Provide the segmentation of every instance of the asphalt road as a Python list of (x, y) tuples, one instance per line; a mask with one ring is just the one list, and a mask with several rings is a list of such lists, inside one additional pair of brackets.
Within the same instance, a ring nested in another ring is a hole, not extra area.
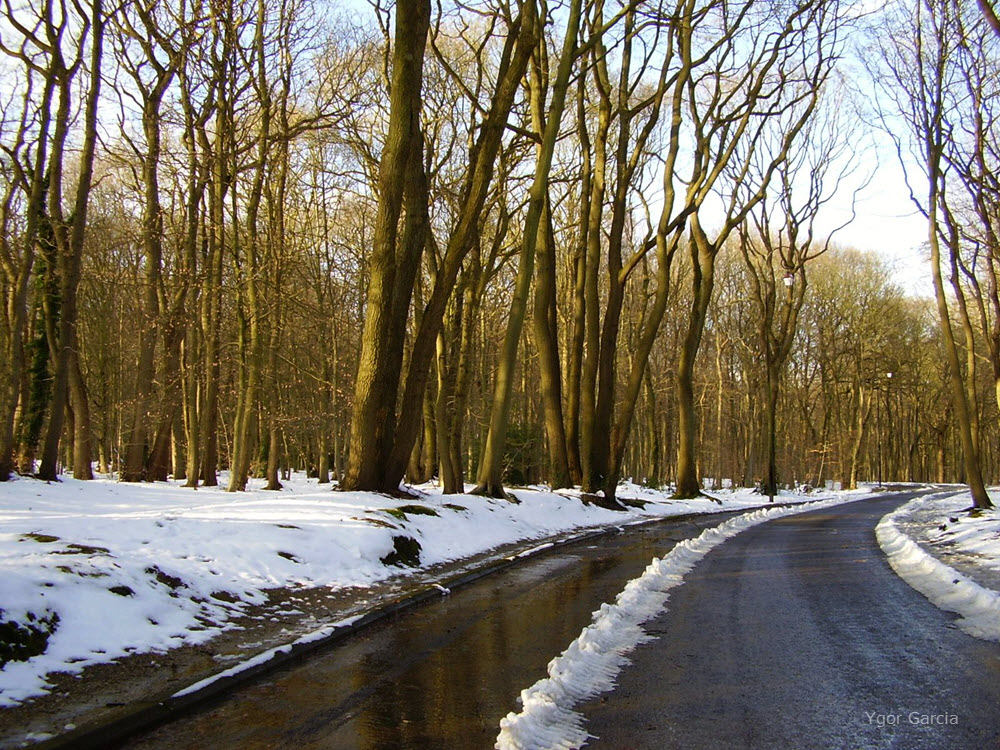
[(1000, 747), (1000, 645), (976, 640), (953, 626), (954, 616), (937, 609), (894, 574), (877, 545), (873, 530), (880, 517), (901, 503), (900, 495), (775, 520), (744, 532), (712, 551), (672, 594), (666, 611), (645, 626), (657, 639), (633, 652), (633, 665), (622, 672), (616, 692), (583, 707), (593, 748), (714, 748), (878, 748), (975, 750)]

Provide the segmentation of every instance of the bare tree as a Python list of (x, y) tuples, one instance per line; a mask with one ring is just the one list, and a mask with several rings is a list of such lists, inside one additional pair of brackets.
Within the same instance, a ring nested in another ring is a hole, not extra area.
[(166, 29), (162, 6), (127, 3), (113, 18), (117, 69), (130, 76), (130, 86), (119, 86), (116, 93), (123, 98), (135, 98), (141, 119), (142, 143), (130, 137), (124, 115), (126, 102), (122, 101), (123, 119), (121, 125), (123, 136), (140, 162), (143, 198), (142, 240), (145, 254), (145, 276), (143, 282), (143, 322), (139, 329), (140, 349), (135, 385), (135, 404), (121, 477), (122, 481), (142, 481), (146, 476), (147, 431), (150, 421), (150, 407), (155, 369), (155, 353), (160, 324), (161, 271), (163, 262), (162, 244), (164, 227), (159, 176), (162, 146), (162, 102), (180, 66), (181, 58), (176, 29)]
[[(817, 237), (816, 221), (822, 209), (835, 196), (852, 189), (855, 197), (868, 181), (852, 186), (847, 181), (858, 170), (857, 151), (858, 132), (845, 121), (849, 111), (840, 92), (828, 89), (824, 93), (820, 109), (803, 130), (787, 159), (778, 166), (772, 197), (761, 200), (750, 216), (751, 221), (738, 227), (739, 246), (748, 270), (759, 329), (759, 353), (765, 369), (765, 424), (767, 460), (766, 473), (760, 490), (772, 500), (778, 490), (777, 459), (777, 417), (782, 375), (798, 330), (798, 317), (804, 301), (808, 282), (808, 265), (828, 250), (835, 233), (854, 218), (853, 213), (841, 225)], [(761, 174), (748, 181), (754, 185)]]
[[(715, 262), (729, 235), (764, 197), (775, 171), (787, 158), (794, 143), (812, 115), (820, 89), (832, 70), (839, 48), (841, 19), (839, 3), (797, 2), (778, 20), (753, 3), (742, 4), (736, 14), (720, 13), (715, 22), (722, 24), (724, 34), (701, 59), (712, 62), (691, 77), (687, 93), (694, 153), (686, 182), (686, 202), (680, 216), (690, 215), (693, 298), (687, 330), (677, 363), (679, 418), (677, 497), (690, 497), (700, 493), (696, 452), (697, 420), (694, 397), (694, 370), (714, 286)], [(720, 227), (711, 233), (702, 209), (709, 195), (720, 189), (719, 178), (725, 172), (740, 185), (758, 159), (763, 166), (760, 182), (751, 194), (722, 190), (723, 214)], [(768, 143), (767, 136), (774, 119), (787, 119), (775, 144)], [(717, 8), (708, 7), (706, 17), (712, 19)]]
[(956, 127), (949, 104), (953, 79), (950, 60), (959, 46), (958, 29), (965, 10), (963, 0), (950, 0), (944, 3), (916, 0), (912, 6), (899, 8), (892, 45), (880, 45), (882, 69), (873, 71), (908, 132), (889, 131), (895, 140), (905, 170), (913, 157), (925, 183), (923, 191), (914, 184), (914, 176), (909, 175), (911, 199), (927, 219), (932, 274), (943, 340), (952, 386), (952, 396), (965, 462), (966, 475), (975, 508), (992, 507), (983, 481), (973, 402), (976, 393), (963, 379), (963, 371), (944, 279), (944, 263), (950, 270), (951, 286), (958, 309), (958, 322), (966, 337), (967, 369), (971, 376), (975, 366), (972, 328), (964, 295), (960, 287), (959, 259), (961, 251), (961, 233), (956, 221), (953, 189), (945, 156), (946, 145)]
[[(344, 483), (345, 488), (396, 491), (402, 478), (421, 424), (424, 393), (437, 337), (447, 304), (464, 259), (475, 244), (481, 215), (491, 186), (496, 158), (509, 114), (536, 41), (536, 10), (533, 0), (527, 0), (522, 6), (520, 15), (512, 21), (501, 58), (494, 90), (477, 138), (471, 146), (468, 168), (463, 182), (461, 203), (435, 282), (413, 341), (399, 412), (394, 415), (400, 368), (398, 348), (394, 360), (383, 365), (376, 363), (374, 331), (364, 336), (352, 425), (352, 438), (348, 471)], [(384, 294), (369, 292), (367, 304), (388, 304)], [(384, 411), (378, 430), (369, 430), (378, 410)], [(384, 152), (382, 160), (388, 170), (400, 168), (390, 166), (391, 152)], [(408, 35), (413, 27), (411, 23), (403, 34)], [(401, 314), (395, 320), (406, 320)]]
[(1000, 36), (1000, 21), (990, 0), (978, 0), (979, 6), (987, 22), (996, 35)]
[[(28, 190), (25, 241), (38, 243), (43, 224), (50, 226), (59, 299), (53, 356), (54, 371), (48, 425), (44, 441), (39, 477), (56, 481), (60, 442), (68, 408), (73, 410), (73, 467), (76, 478), (91, 479), (89, 402), (79, 360), (77, 336), (77, 296), (97, 140), (97, 125), (105, 20), (102, 2), (97, 0), (88, 8), (78, 3), (34, 7), (5, 4), (4, 21), (16, 42), (2, 42), (3, 51), (22, 65), (29, 82), (25, 90), (25, 115), (20, 122), (25, 126), (8, 153), (23, 188)], [(70, 166), (67, 151), (73, 134), (76, 91), (83, 91), (82, 114), (78, 123), (82, 138), (78, 175), (68, 217), (65, 213), (65, 169)], [(12, 444), (5, 415), (0, 448), (0, 474), (8, 477)], [(42, 80), (43, 94), (36, 110), (33, 100), (34, 83)], [(12, 310), (13, 329), (23, 328), (23, 310)], [(30, 272), (31, 261), (23, 254), (23, 263), (14, 278), (19, 285), (22, 272)], [(23, 304), (24, 297), (19, 291), (10, 298), (15, 307)], [(17, 407), (12, 394), (4, 409)], [(23, 361), (15, 360), (13, 369), (23, 370)], [(19, 380), (12, 380), (13, 392), (17, 392)], [(32, 148), (25, 142), (37, 139)]]
[[(577, 36), (582, 14), (582, 0), (571, 0), (567, 26), (538, 151), (527, 213), (524, 221), (517, 279), (496, 379), (488, 433), (481, 459), (477, 486), (473, 493), (503, 498), (502, 467), (510, 409), (513, 378), (522, 326), (525, 316), (533, 273), (535, 253), (540, 233), (546, 237), (546, 227), (541, 223), (546, 210), (549, 175), (577, 50)], [(543, 105), (538, 99), (542, 93), (539, 79), (534, 87), (533, 107), (540, 126)], [(549, 421), (553, 422), (559, 417), (551, 414)], [(557, 434), (557, 440), (564, 436)]]

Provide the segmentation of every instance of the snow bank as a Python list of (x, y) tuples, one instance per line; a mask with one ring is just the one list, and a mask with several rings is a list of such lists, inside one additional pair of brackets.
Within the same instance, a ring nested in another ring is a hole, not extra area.
[[(892, 567), (900, 577), (939, 608), (956, 613), (960, 616), (956, 623), (963, 631), (977, 638), (1000, 642), (1000, 593), (984, 587), (938, 559), (924, 549), (901, 529), (902, 522), (917, 509), (926, 509), (929, 504), (938, 503), (942, 522), (948, 517), (948, 505), (940, 505), (942, 497), (914, 500), (884, 517), (876, 528), (876, 536)], [(978, 524), (978, 533), (966, 534), (963, 542), (968, 547), (989, 553), (994, 562), (1000, 558), (1000, 519), (994, 511), (986, 523)], [(967, 493), (963, 504), (968, 505)]]
[(709, 551), (742, 531), (775, 518), (831, 506), (856, 498), (835, 498), (801, 508), (793, 507), (760, 509), (731, 519), (693, 539), (680, 542), (662, 559), (654, 558), (641, 576), (630, 581), (612, 604), (604, 604), (595, 612), (592, 624), (586, 627), (564, 652), (548, 664), (548, 676), (522, 691), (520, 698), (523, 707), (520, 713), (511, 713), (500, 722), (501, 729), (495, 747), (499, 750), (544, 750), (581, 747), (589, 737), (583, 725), (584, 717), (573, 710), (576, 705), (613, 688), (618, 674), (628, 662), (626, 655), (640, 644), (653, 639), (640, 626), (663, 610), (672, 589), (683, 583), (683, 578)]

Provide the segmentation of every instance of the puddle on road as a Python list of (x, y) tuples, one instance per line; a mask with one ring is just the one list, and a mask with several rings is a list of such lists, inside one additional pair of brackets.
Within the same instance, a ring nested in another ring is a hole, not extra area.
[[(613, 599), (628, 580), (640, 574), (653, 556), (663, 556), (678, 536), (678, 527), (663, 524), (606, 536), (599, 544), (566, 548), (473, 583), (436, 602), (410, 610), (366, 630), (326, 652), (237, 691), (230, 698), (163, 727), (126, 746), (150, 750), (212, 747), (216, 750), (290, 748), (298, 750), (348, 748), (388, 750), (394, 748), (446, 748), (450, 750), (493, 747), (501, 717), (518, 708), (518, 692), (545, 675), (546, 665), (577, 636), (600, 604)], [(689, 537), (701, 530), (686, 524)]]

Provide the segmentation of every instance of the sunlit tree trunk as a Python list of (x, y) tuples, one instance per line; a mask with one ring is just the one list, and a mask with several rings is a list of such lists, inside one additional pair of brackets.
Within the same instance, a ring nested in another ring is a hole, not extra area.
[[(343, 484), (345, 489), (393, 490), (383, 473), (389, 457), (386, 448), (392, 444), (402, 352), (402, 333), (424, 237), (410, 239), (408, 250), (418, 247), (416, 257), (408, 257), (396, 247), (405, 193), (409, 181), (411, 202), (408, 208), (416, 209), (417, 215), (407, 215), (411, 233), (427, 230), (414, 225), (426, 214), (426, 205), (421, 209), (416, 207), (420, 192), (426, 194), (426, 178), (423, 172), (423, 142), (419, 122), (424, 53), (430, 19), (430, 3), (426, 0), (401, 0), (397, 3), (391, 77), (389, 127), (379, 169), (378, 200), (373, 250), (369, 265), (369, 280), (361, 357), (356, 379), (347, 474)], [(410, 278), (411, 286), (405, 289), (405, 278)], [(404, 319), (393, 318), (401, 310)], [(423, 183), (423, 191), (416, 181)]]
[[(49, 210), (52, 217), (58, 257), (60, 288), (59, 349), (56, 357), (49, 425), (44, 444), (39, 478), (56, 480), (59, 447), (66, 407), (71, 397), (70, 388), (81, 398), (82, 379), (76, 379), (74, 354), (78, 351), (77, 328), (77, 294), (80, 280), (89, 196), (91, 187), (98, 134), (97, 123), (105, 19), (102, 0), (93, 0), (90, 19), (79, 19), (90, 26), (90, 76), (84, 110), (84, 137), (80, 161), (80, 169), (71, 217), (65, 220), (62, 211), (62, 177), (64, 150), (70, 118), (73, 74), (64, 67), (58, 72), (59, 105), (55, 125), (49, 188)], [(90, 433), (89, 414), (84, 409), (76, 418), (75, 430)], [(79, 455), (74, 458), (75, 466), (84, 470), (82, 478), (89, 478), (90, 455)], [(81, 450), (89, 449), (89, 441), (80, 441)], [(80, 48), (78, 62), (82, 60), (84, 50)], [(59, 65), (63, 61), (58, 50)]]
[[(539, 225), (537, 275), (532, 314), (532, 325), (539, 358), (540, 382), (543, 405), (543, 412), (549, 456), (549, 483), (553, 490), (570, 486), (570, 474), (562, 402), (562, 379), (559, 355), (556, 309), (556, 243), (552, 221), (550, 197), (546, 193)], [(530, 87), (533, 127), (541, 138), (545, 128), (545, 107), (547, 71), (542, 72), (542, 65), (547, 63), (548, 56), (542, 53), (544, 46), (540, 45), (540, 52), (534, 58)]]
[(534, 179), (530, 190), (528, 208), (524, 223), (517, 276), (508, 319), (508, 324), (497, 370), (487, 438), (481, 457), (478, 482), (474, 493), (494, 497), (505, 497), (502, 482), (502, 471), (518, 347), (534, 269), (534, 259), (545, 202), (549, 174), (573, 66), (580, 23), (582, 0), (571, 0), (563, 47), (549, 105), (545, 127), (536, 161)]

